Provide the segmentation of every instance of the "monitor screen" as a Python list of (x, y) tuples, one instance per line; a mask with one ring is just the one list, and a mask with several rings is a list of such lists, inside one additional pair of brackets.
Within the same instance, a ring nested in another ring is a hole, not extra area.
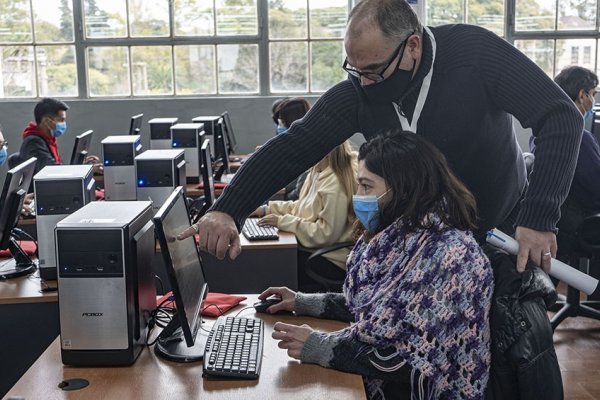
[(9, 278), (23, 275), (34, 271), (36, 266), (31, 259), (22, 249), (13, 236), (15, 228), (18, 222), (25, 197), (33, 176), (37, 159), (33, 157), (9, 170), (7, 173), (0, 197), (0, 250), (10, 249), (13, 259), (0, 262), (0, 278)]
[(143, 113), (140, 114), (136, 115), (135, 115), (131, 117), (129, 132), (129, 135), (140, 135), (141, 133), (141, 129), (143, 117)]
[(201, 149), (201, 173), (203, 181), (204, 199), (204, 205), (202, 214), (211, 206), (215, 199), (214, 184), (212, 169), (212, 159), (210, 145), (210, 139), (206, 139), (203, 143)]
[(77, 136), (76, 137), (70, 161), (70, 165), (79, 165), (84, 164), (90, 148), (93, 131), (89, 130)]
[(223, 116), (218, 121), (215, 128), (216, 128), (215, 134), (213, 136), (214, 141), (215, 157), (215, 176), (214, 174), (215, 181), (220, 181), (223, 174), (229, 174), (230, 172), (229, 158), (227, 148), (227, 140), (224, 125), (225, 125)]
[(237, 151), (237, 141), (233, 130), (229, 113), (226, 111), (221, 115), (224, 121), (225, 134), (227, 138), (227, 145), (229, 154), (235, 154)]
[[(204, 344), (202, 340), (198, 340), (197, 334), (201, 324), (201, 308), (202, 302), (207, 292), (207, 287), (196, 242), (194, 236), (179, 241), (176, 236), (191, 225), (183, 188), (177, 187), (157, 212), (153, 220), (160, 245), (162, 255), (175, 299), (177, 315), (162, 332), (156, 345), (155, 350), (159, 355), (170, 360), (186, 362), (201, 360), (204, 353)], [(175, 339), (181, 336), (182, 331), (185, 342)]]

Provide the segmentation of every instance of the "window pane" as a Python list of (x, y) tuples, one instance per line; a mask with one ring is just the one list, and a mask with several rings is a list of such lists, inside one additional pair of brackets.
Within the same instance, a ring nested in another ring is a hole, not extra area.
[(504, 36), (504, 9), (505, 1), (501, 0), (469, 0), (468, 5), (468, 14), (467, 23), (484, 27), (492, 31), (500, 36)]
[(217, 45), (218, 59), (218, 71), (219, 93), (258, 93), (258, 45)]
[(84, 0), (84, 17), (87, 37), (93, 38), (127, 37), (126, 18), (126, 4), (124, 1), (104, 0)]
[(127, 47), (91, 47), (87, 49), (89, 89), (91, 96), (119, 96), (130, 95), (129, 60)]
[(273, 39), (307, 38), (307, 0), (269, 0), (269, 12), (268, 16), (269, 24), (269, 37)]
[(215, 50), (213, 45), (195, 46), (175, 46), (175, 53), (176, 89), (176, 94), (184, 95), (197, 94), (216, 94), (216, 87)]
[(36, 42), (73, 42), (74, 38), (73, 33), (73, 21), (72, 2), (63, 0), (32, 0), (34, 15), (34, 25)]
[(326, 1), (320, 0), (309, 0), (310, 24), (310, 34), (312, 38), (343, 38), (348, 14), (348, 0), (330, 0)]
[(516, 0), (516, 18), (515, 30), (520, 31), (549, 30), (553, 30), (557, 27), (555, 26), (556, 6), (556, 0)]
[(576, 30), (595, 29), (596, 9), (596, 0), (558, 0), (559, 11), (558, 30)]
[(311, 59), (312, 63), (311, 88), (311, 92), (319, 92), (324, 91), (346, 78), (346, 73), (341, 67), (345, 57), (342, 41), (325, 41), (321, 42), (311, 42)]
[(463, 23), (464, 21), (464, 7), (463, 0), (431, 0), (427, 2), (427, 25), (435, 26), (444, 24)]
[(586, 47), (588, 53), (595, 52), (596, 41), (593, 39), (566, 39), (562, 40), (556, 40), (556, 75), (565, 67), (571, 65), (577, 65), (592, 70), (596, 69), (591, 57), (585, 58)]
[(30, 11), (29, 0), (6, 0), (2, 2), (2, 7), (0, 13), (0, 42), (9, 43), (32, 42), (31, 21), (31, 15)]
[(2, 84), (0, 87), (1, 92), (0, 97), (31, 97), (36, 96), (35, 86), (36, 87), (35, 79), (33, 50), (33, 46), (6, 46), (2, 48), (2, 59), (0, 64), (2, 68)]
[(136, 46), (131, 48), (131, 54), (133, 74), (133, 87), (134, 95), (158, 95), (173, 94), (173, 79), (171, 46)]
[(548, 76), (553, 77), (554, 57), (554, 45), (553, 40), (516, 40), (514, 45), (540, 67)]
[(298, 92), (304, 92), (308, 91), (308, 66), (307, 62), (308, 58), (308, 49), (307, 42), (276, 42), (270, 44), (271, 89), (272, 92), (283, 92), (287, 91)]
[(175, 0), (174, 5), (175, 35), (180, 36), (205, 36), (214, 35), (214, 19), (213, 0)]
[(217, 24), (217, 35), (256, 35), (258, 31), (257, 14), (257, 9), (256, 0), (216, 0)]
[(128, 0), (129, 7), (130, 27), (131, 37), (156, 37), (169, 35), (169, 2), (162, 0)]
[(77, 96), (77, 75), (75, 57), (75, 46), (41, 46), (37, 48), (37, 70), (40, 96), (52, 96), (56, 97), (71, 96)]

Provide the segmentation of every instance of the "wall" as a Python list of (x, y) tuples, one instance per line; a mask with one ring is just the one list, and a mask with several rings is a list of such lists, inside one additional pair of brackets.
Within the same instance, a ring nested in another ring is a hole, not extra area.
[[(149, 149), (149, 129), (148, 120), (158, 117), (178, 117), (180, 122), (191, 122), (192, 118), (199, 115), (218, 115), (225, 110), (229, 111), (238, 144), (238, 153), (249, 153), (258, 145), (263, 143), (274, 135), (275, 127), (271, 119), (271, 106), (276, 97), (233, 97), (229, 98), (204, 98), (101, 100), (66, 100), (70, 108), (67, 114), (68, 132), (58, 140), (62, 158), (69, 159), (75, 136), (89, 129), (94, 130), (91, 153), (101, 156), (101, 141), (105, 136), (126, 134), (129, 128), (130, 116), (140, 113), (145, 113), (142, 128), (142, 144), (145, 149)], [(12, 102), (0, 102), (0, 121), (5, 138), (9, 143), (9, 154), (19, 150), (22, 130), (33, 117), (34, 101), (16, 101)], [(522, 149), (527, 149), (528, 130), (524, 130), (517, 122), (515, 126)], [(3, 182), (7, 169), (6, 164), (0, 168), (0, 182)], [(355, 144), (362, 143), (362, 137), (356, 134), (352, 139)], [(313, 104), (317, 97), (313, 96), (308, 98)]]

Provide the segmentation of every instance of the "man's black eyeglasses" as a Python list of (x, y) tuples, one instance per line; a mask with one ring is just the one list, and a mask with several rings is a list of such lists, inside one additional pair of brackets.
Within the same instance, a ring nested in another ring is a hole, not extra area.
[[(348, 64), (347, 57), (342, 66), (342, 67), (346, 72), (355, 77), (359, 79), (362, 77), (364, 77), (372, 81), (377, 83), (382, 81), (386, 78), (382, 75), (390, 66), (396, 58), (403, 50), (406, 43), (408, 39), (414, 33), (411, 33), (405, 40), (400, 43), (389, 60), (381, 70), (381, 72), (363, 72), (355, 68)], [(396, 69), (398, 66), (396, 64)]]

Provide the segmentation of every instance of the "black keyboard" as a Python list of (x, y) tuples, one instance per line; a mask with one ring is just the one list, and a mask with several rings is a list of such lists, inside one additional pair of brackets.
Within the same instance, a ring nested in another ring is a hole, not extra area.
[(249, 240), (279, 240), (278, 230), (276, 227), (270, 226), (259, 226), (256, 219), (247, 219), (243, 227), (242, 232), (245, 237)]
[(242, 379), (258, 379), (260, 370), (263, 352), (263, 336), (264, 328), (263, 321), (258, 319), (238, 317), (229, 317), (221, 316), (214, 324), (208, 337), (203, 360), (203, 376), (221, 376)]

